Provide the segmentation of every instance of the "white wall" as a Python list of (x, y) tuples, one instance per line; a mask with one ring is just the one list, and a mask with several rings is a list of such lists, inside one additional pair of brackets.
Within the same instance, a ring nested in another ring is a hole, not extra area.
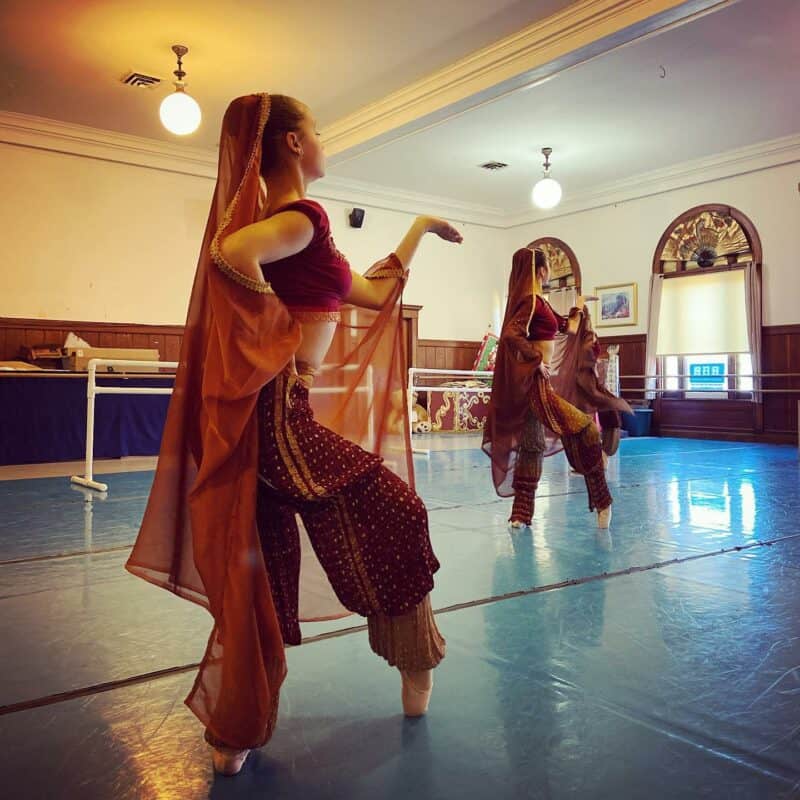
[[(4, 238), (3, 260), (0, 264), (0, 316), (163, 324), (182, 324), (213, 187), (212, 179), (51, 151), (0, 143), (0, 163), (4, 180), (0, 217)], [(764, 249), (764, 322), (769, 325), (800, 323), (797, 294), (800, 289), (800, 164), (791, 164), (505, 230), (461, 223), (464, 242), (460, 247), (426, 236), (413, 264), (405, 302), (422, 305), (419, 335), (424, 338), (479, 340), (498, 311), (496, 307), (504, 295), (513, 250), (540, 236), (557, 236), (572, 246), (581, 264), (585, 293), (600, 285), (636, 281), (639, 289), (639, 325), (604, 329), (609, 333), (637, 333), (646, 331), (647, 290), (654, 250), (662, 233), (674, 218), (692, 206), (712, 202), (734, 205), (750, 217), (759, 231)], [(338, 246), (361, 272), (396, 246), (414, 217), (410, 214), (371, 207), (354, 197), (351, 203), (324, 200)], [(353, 204), (367, 209), (363, 229), (350, 229), (345, 216)]]
[[(411, 267), (411, 273), (404, 297), (405, 303), (423, 305), (419, 321), (420, 338), (476, 340), (482, 337), (492, 320), (493, 306), (503, 297), (508, 260), (502, 251), (505, 231), (472, 224), (459, 224), (465, 242), (459, 245), (444, 242), (431, 234), (423, 238)], [(352, 206), (336, 201), (323, 201), (331, 220), (332, 231), (338, 247), (348, 256), (354, 269), (361, 272), (395, 248), (414, 219), (415, 215), (364, 206), (356, 200), (354, 204), (366, 209), (364, 225), (361, 229), (350, 228), (347, 223), (347, 214)]]
[[(160, 324), (183, 324), (214, 182), (210, 179), (46, 150), (0, 144), (4, 188), (0, 216), (5, 243), (0, 278), (0, 316)], [(406, 294), (406, 302), (424, 306), (420, 316), (421, 338), (480, 339), (492, 317), (492, 301), (497, 275), (503, 283), (504, 260), (497, 261), (497, 246), (504, 232), (475, 225), (463, 225), (465, 244), (458, 246), (427, 236), (419, 248)], [(413, 215), (367, 207), (355, 198), (352, 204), (324, 200), (339, 248), (349, 257), (354, 268), (361, 271), (394, 249), (413, 220)], [(350, 229), (345, 216), (353, 204), (367, 209), (363, 229)]]
[(800, 221), (800, 164), (795, 163), (565, 216), (507, 230), (507, 250), (512, 251), (538, 237), (551, 236), (562, 239), (574, 250), (581, 267), (584, 294), (592, 293), (595, 287), (635, 281), (638, 285), (639, 311), (637, 326), (601, 329), (608, 334), (629, 334), (646, 332), (648, 287), (656, 247), (661, 236), (673, 220), (686, 210), (706, 202), (733, 205), (751, 219), (759, 232), (763, 249), (763, 321), (765, 325), (800, 324)]
[(207, 179), (43, 150), (0, 144), (0, 161), (4, 182), (0, 221), (4, 235), (3, 262), (0, 271), (0, 316), (157, 324), (183, 323), (214, 182)]

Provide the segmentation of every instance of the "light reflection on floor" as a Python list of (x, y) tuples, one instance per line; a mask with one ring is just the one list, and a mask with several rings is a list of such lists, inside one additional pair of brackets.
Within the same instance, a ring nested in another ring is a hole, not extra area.
[[(423, 721), (405, 722), (399, 713), (399, 681), (370, 652), (362, 632), (319, 641), (288, 651), (290, 668), (277, 734), (235, 780), (214, 779), (196, 723), (181, 702), (192, 682), (192, 670), (136, 683), (128, 679), (198, 661), (210, 626), (205, 612), (132, 578), (121, 569), (143, 511), (152, 472), (110, 473), (106, 497), (73, 488), (63, 476), (0, 481), (0, 642), (0, 704), (24, 706), (0, 717), (0, 765), (11, 797), (152, 798), (256, 797), (307, 798), (567, 798), (790, 797), (799, 780), (800, 575), (800, 471), (795, 447), (661, 439), (627, 439), (608, 470), (615, 514), (610, 534), (599, 533), (587, 508), (583, 479), (570, 473), (561, 455), (547, 461), (532, 529), (510, 534), (506, 525), (509, 502), (496, 499), (475, 437), (432, 439), (430, 458), (416, 458), (418, 489), (428, 505), (433, 545), (442, 563), (433, 598), (436, 609), (468, 604), (438, 617), (448, 641), (448, 657), (439, 669), (430, 715)], [(307, 637), (360, 623), (357, 618), (305, 628)], [(102, 683), (121, 682), (105, 692)]]

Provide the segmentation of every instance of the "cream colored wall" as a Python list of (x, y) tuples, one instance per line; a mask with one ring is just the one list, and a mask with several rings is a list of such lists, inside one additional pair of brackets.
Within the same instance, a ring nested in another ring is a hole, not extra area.
[(36, 149), (0, 144), (4, 188), (0, 224), (4, 232), (3, 267), (0, 273), (0, 316), (162, 324), (183, 322), (213, 186), (208, 179)]
[[(158, 324), (183, 323), (213, 186), (211, 179), (36, 149), (0, 144), (5, 188), (0, 220), (5, 236), (4, 265), (0, 273), (0, 316)], [(503, 266), (496, 252), (503, 233), (476, 225), (464, 225), (465, 244), (453, 246), (427, 235), (413, 264), (405, 302), (422, 305), (419, 334), (424, 338), (480, 339), (491, 319), (494, 283)], [(338, 247), (349, 257), (354, 268), (363, 271), (374, 261), (393, 250), (413, 220), (413, 215), (367, 207), (364, 228), (350, 229), (346, 217), (351, 205), (324, 199)]]
[[(5, 244), (0, 272), (0, 316), (163, 324), (182, 324), (213, 186), (212, 179), (43, 150), (0, 144), (0, 162), (5, 180), (0, 215)], [(741, 209), (758, 226), (764, 249), (764, 321), (769, 325), (800, 323), (797, 300), (800, 244), (800, 164), (792, 164), (505, 230), (460, 223), (465, 243), (457, 247), (426, 236), (413, 264), (405, 302), (422, 305), (419, 334), (422, 338), (479, 339), (498, 312), (513, 251), (538, 236), (562, 237), (576, 252), (582, 267), (585, 292), (603, 285), (636, 281), (639, 289), (639, 325), (604, 329), (611, 333), (645, 332), (647, 289), (654, 249), (665, 227), (684, 210), (702, 203), (726, 203)], [(350, 229), (345, 216), (353, 204), (324, 199), (338, 246), (360, 271), (395, 247), (414, 215), (372, 207), (353, 200), (367, 210), (363, 229)]]
[[(504, 282), (505, 260), (502, 253), (503, 231), (471, 224), (456, 223), (465, 240), (459, 245), (445, 242), (430, 234), (423, 238), (412, 265), (410, 278), (404, 296), (405, 303), (423, 305), (419, 323), (420, 338), (475, 340), (482, 338), (492, 320), (493, 306)], [(414, 215), (363, 206), (366, 212), (362, 229), (349, 228), (347, 214), (352, 206), (336, 201), (323, 201), (331, 220), (332, 231), (338, 247), (347, 255), (356, 270), (362, 272), (372, 263), (392, 251), (402, 238), (414, 219)]]
[(704, 203), (720, 203), (734, 206), (750, 218), (758, 230), (763, 245), (763, 320), (766, 325), (796, 324), (800, 322), (800, 195), (798, 191), (800, 164), (790, 164), (561, 217), (514, 228), (506, 232), (508, 253), (538, 237), (553, 236), (562, 239), (574, 250), (581, 267), (584, 292), (588, 294), (598, 286), (636, 281), (638, 285), (639, 310), (638, 323), (635, 327), (602, 328), (609, 334), (646, 333), (648, 290), (653, 258), (659, 239), (672, 220), (688, 209)]

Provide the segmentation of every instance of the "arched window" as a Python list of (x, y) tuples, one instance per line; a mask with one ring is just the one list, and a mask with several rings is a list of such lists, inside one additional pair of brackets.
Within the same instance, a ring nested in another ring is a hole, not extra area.
[(760, 265), (762, 258), (761, 243), (754, 225), (743, 213), (732, 207), (723, 205), (703, 205), (691, 209), (674, 220), (662, 236), (656, 251), (653, 263), (653, 272), (665, 274), (686, 273), (718, 267), (727, 267), (754, 262)]
[(656, 368), (663, 397), (730, 399), (753, 398), (759, 384), (751, 376), (760, 370), (761, 287), (761, 243), (754, 225), (743, 213), (730, 206), (714, 204), (692, 208), (673, 221), (660, 238), (653, 260), (653, 279), (648, 337), (648, 374)]
[(525, 245), (530, 249), (538, 249), (544, 252), (550, 267), (550, 284), (547, 292), (549, 300), (559, 313), (565, 313), (574, 305), (575, 299), (581, 292), (581, 275), (579, 263), (572, 249), (560, 239), (549, 237), (543, 237)]
[(529, 249), (541, 249), (547, 257), (551, 273), (551, 285), (555, 288), (575, 287), (580, 294), (581, 280), (580, 267), (576, 256), (571, 248), (561, 240), (553, 237), (542, 237), (526, 245)]

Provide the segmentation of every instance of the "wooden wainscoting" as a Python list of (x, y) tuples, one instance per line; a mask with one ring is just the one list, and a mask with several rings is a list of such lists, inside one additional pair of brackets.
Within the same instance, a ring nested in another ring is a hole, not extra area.
[(758, 430), (758, 405), (748, 400), (730, 400), (692, 399), (658, 399), (654, 403), (654, 422), (658, 435), (675, 437), (711, 439), (748, 440), (761, 440), (762, 436)]
[(178, 361), (184, 325), (142, 325), (130, 323), (116, 323), (10, 318), (0, 318), (0, 361), (19, 359), (23, 347), (51, 343), (62, 345), (69, 332), (73, 332), (94, 347), (125, 348), (145, 348), (158, 349), (162, 361)]
[[(797, 394), (765, 394), (763, 406), (740, 400), (659, 400), (654, 403), (653, 432), (661, 435), (796, 443), (798, 434)], [(137, 347), (158, 349), (162, 360), (173, 361), (178, 359), (183, 332), (183, 325), (159, 325), (9, 318), (0, 318), (0, 360), (13, 360), (19, 357), (22, 347), (53, 342), (62, 344), (68, 332), (72, 331), (96, 347)], [(470, 370), (481, 342), (469, 340), (419, 339), (417, 335), (420, 306), (404, 306), (405, 339), (410, 365), (429, 368)], [(763, 327), (762, 373), (800, 373), (800, 324)], [(644, 375), (646, 336), (641, 334), (600, 337), (602, 346), (619, 345), (620, 375)], [(642, 379), (621, 381), (622, 395), (630, 400), (643, 399)], [(763, 387), (800, 389), (800, 378), (766, 378)]]
[[(800, 373), (800, 324), (762, 327), (762, 373)], [(764, 395), (763, 412), (763, 430), (765, 437), (786, 441), (796, 442), (798, 430), (798, 404), (800, 393), (782, 395), (769, 393)], [(800, 389), (800, 378), (764, 378), (763, 388)]]
[(470, 370), (473, 366), (481, 341), (424, 339), (419, 339), (417, 343), (417, 367), (431, 369)]
[[(24, 347), (52, 343), (61, 346), (69, 332), (73, 332), (94, 347), (123, 348), (145, 348), (158, 349), (161, 361), (178, 361), (184, 329), (184, 325), (151, 325), (131, 323), (115, 323), (38, 319), (6, 318), (0, 317), (0, 362), (19, 359)], [(421, 305), (403, 305), (404, 338), (408, 362), (413, 366), (417, 357), (418, 329), (418, 319)], [(474, 348), (477, 352), (477, 342)]]
[[(664, 399), (654, 401), (653, 432), (659, 435), (697, 438), (796, 443), (798, 434), (798, 401), (800, 393), (783, 395), (767, 393), (761, 405), (744, 400)], [(763, 326), (762, 331), (762, 373), (800, 373), (800, 324), (775, 326)], [(620, 375), (645, 375), (646, 335), (627, 336), (602, 336), (601, 343), (605, 346), (617, 343), (620, 347)], [(763, 389), (800, 389), (800, 378), (779, 378), (764, 378)], [(628, 399), (643, 399), (642, 379), (621, 381), (622, 395)]]
[[(607, 336), (603, 335), (598, 338), (602, 348), (606, 348), (611, 345), (619, 345), (619, 375), (645, 375), (646, 334), (632, 334), (628, 335)], [(626, 400), (642, 400), (644, 379), (620, 379), (620, 393)]]

